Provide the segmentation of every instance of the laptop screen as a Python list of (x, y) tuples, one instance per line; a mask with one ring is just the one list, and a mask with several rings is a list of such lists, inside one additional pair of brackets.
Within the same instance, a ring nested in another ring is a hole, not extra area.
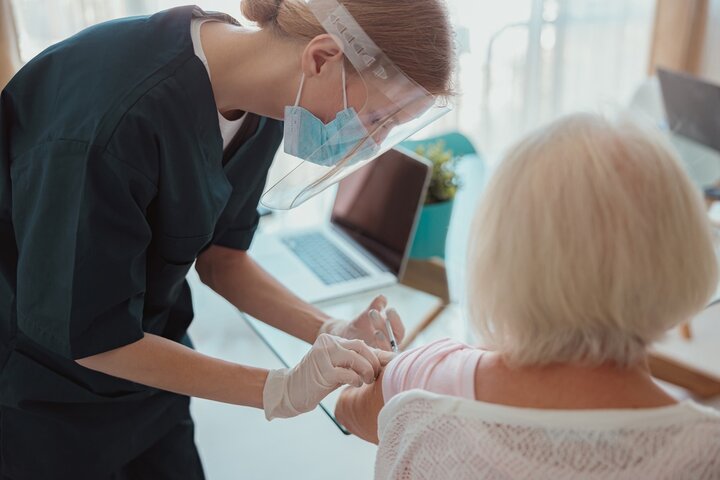
[(330, 221), (377, 258), (393, 273), (399, 276), (415, 230), (416, 219), (424, 201), (429, 173), (429, 165), (395, 149), (391, 149), (363, 168), (342, 180), (339, 185)]
[(669, 127), (672, 132), (677, 133), (715, 150), (720, 151), (720, 86), (709, 83), (691, 75), (658, 68), (658, 74)]

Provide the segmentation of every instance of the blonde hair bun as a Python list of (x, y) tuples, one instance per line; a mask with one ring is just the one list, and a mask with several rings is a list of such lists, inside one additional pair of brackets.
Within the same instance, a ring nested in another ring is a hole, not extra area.
[(263, 26), (273, 22), (277, 18), (282, 0), (242, 0), (241, 5), (241, 11), (244, 17), (251, 21), (256, 22), (258, 25)]

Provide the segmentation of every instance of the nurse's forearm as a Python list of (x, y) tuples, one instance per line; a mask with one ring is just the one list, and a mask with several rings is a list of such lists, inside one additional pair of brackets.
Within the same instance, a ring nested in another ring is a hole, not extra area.
[(107, 352), (77, 360), (79, 364), (87, 368), (149, 386), (181, 394), (232, 404), (263, 408), (263, 390), (268, 371), (266, 370), (232, 363), (204, 355), (173, 341), (151, 334), (145, 334), (144, 338), (134, 343)]
[(314, 343), (322, 324), (330, 318), (320, 310), (308, 304), (297, 297), (257, 264), (247, 253), (213, 245), (197, 259), (196, 268), (203, 282), (242, 311), (309, 343)]

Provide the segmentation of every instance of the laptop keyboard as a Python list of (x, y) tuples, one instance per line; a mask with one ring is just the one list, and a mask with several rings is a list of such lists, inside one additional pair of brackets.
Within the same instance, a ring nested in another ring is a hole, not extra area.
[(368, 276), (368, 272), (358, 265), (324, 235), (320, 232), (312, 232), (282, 238), (283, 242), (311, 271), (317, 275), (324, 284), (330, 285)]

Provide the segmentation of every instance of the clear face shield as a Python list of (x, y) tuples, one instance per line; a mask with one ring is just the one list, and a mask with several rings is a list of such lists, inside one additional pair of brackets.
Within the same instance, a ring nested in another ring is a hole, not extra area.
[[(261, 200), (262, 204), (272, 209), (290, 209), (299, 205), (367, 164), (388, 150), (450, 111), (450, 106), (434, 96), (408, 77), (386, 56), (360, 27), (346, 9), (335, 0), (307, 0), (307, 5), (327, 32), (334, 38), (364, 84), (367, 95), (364, 105), (356, 112), (351, 108), (342, 111), (332, 123), (335, 128), (320, 127), (324, 134), (321, 143), (308, 149), (296, 144), (292, 150), (293, 165), (287, 174), (265, 192)], [(287, 108), (285, 122), (292, 122), (296, 120), (289, 115)]]

